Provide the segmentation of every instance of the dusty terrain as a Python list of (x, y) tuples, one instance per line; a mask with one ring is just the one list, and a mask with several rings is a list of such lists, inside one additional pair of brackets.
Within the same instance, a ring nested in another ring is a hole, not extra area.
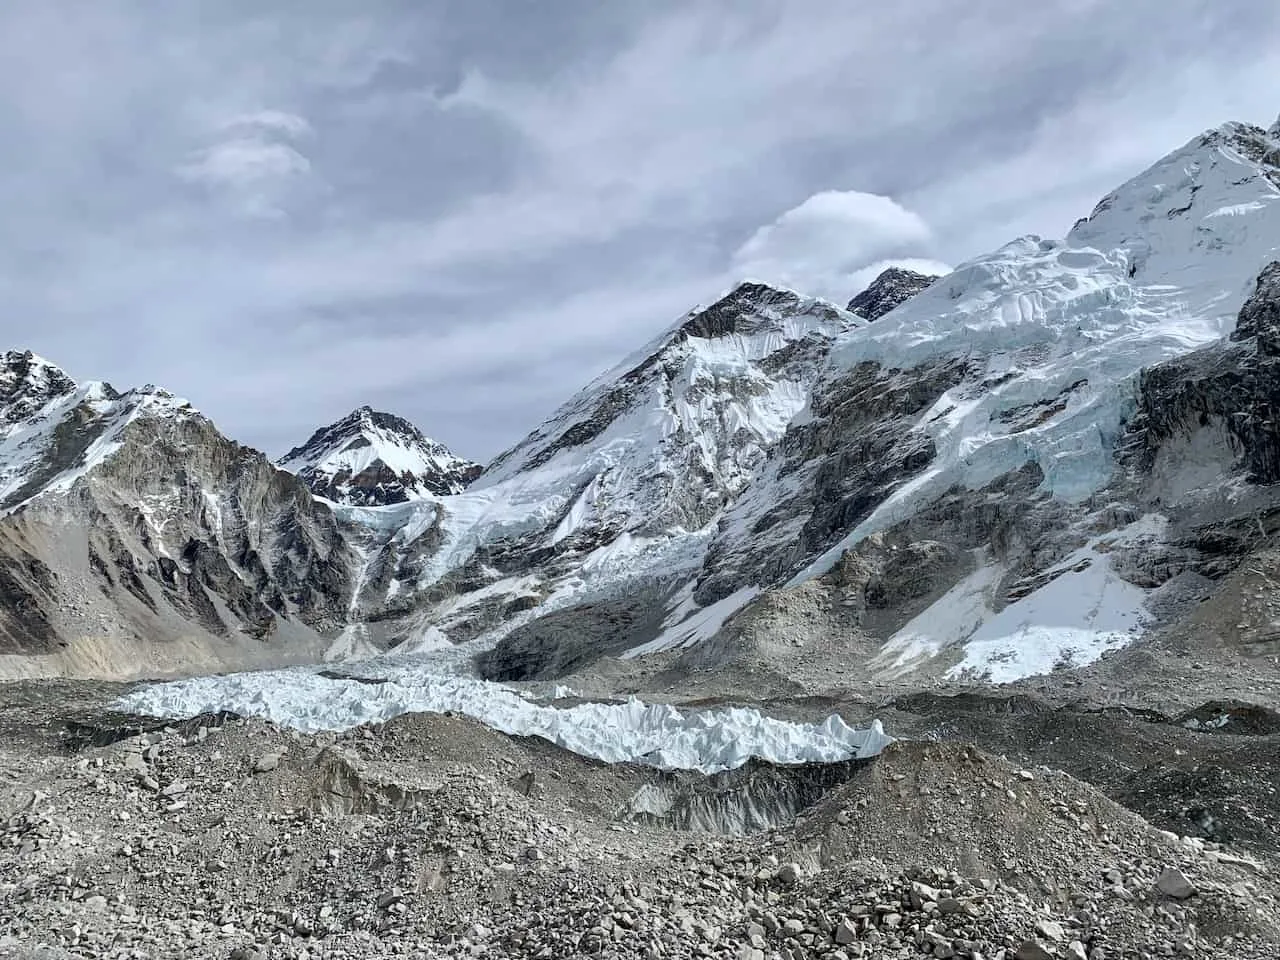
[(111, 714), (105, 707), (124, 687), (105, 683), (24, 681), (7, 684), (0, 713), (0, 956), (185, 957), (593, 956), (771, 958), (935, 957), (1000, 958), (1274, 957), (1280, 949), (1280, 888), (1273, 873), (1280, 851), (1280, 718), (1269, 705), (1218, 704), (1184, 681), (1172, 712), (1157, 710), (1146, 693), (1129, 703), (1086, 698), (1120, 662), (1078, 676), (1045, 678), (1005, 689), (864, 687), (765, 703), (776, 714), (812, 718), (838, 711), (853, 723), (877, 714), (903, 741), (873, 761), (785, 768), (759, 763), (715, 777), (593, 762), (538, 740), (509, 738), (458, 716), (413, 715), (342, 734), (305, 735), (234, 717), (202, 717), (171, 725)]

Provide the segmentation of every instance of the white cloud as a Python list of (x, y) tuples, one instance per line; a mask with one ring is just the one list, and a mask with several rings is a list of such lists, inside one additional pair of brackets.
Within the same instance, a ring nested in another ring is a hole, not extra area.
[(254, 217), (276, 217), (283, 214), (282, 204), (296, 181), (311, 174), (311, 162), (291, 143), (312, 133), (310, 124), (298, 115), (276, 110), (261, 110), (236, 116), (221, 125), (216, 134), (217, 142), (194, 153), (176, 172), (181, 180), (211, 189), (240, 213)]
[(815, 194), (778, 217), (774, 222), (758, 229), (736, 252), (733, 259), (733, 272), (843, 302), (854, 292), (866, 265), (893, 258), (926, 253), (932, 239), (929, 227), (921, 217), (886, 196), (855, 191), (826, 191)]
[(180, 168), (180, 173), (187, 179), (208, 184), (242, 188), (262, 181), (306, 174), (310, 169), (309, 160), (287, 144), (265, 143), (255, 139), (243, 138), (217, 144), (199, 153), (195, 159)]

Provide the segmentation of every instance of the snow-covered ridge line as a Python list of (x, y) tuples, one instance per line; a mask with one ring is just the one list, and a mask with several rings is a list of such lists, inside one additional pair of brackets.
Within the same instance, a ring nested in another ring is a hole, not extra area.
[[(119, 699), (114, 708), (147, 716), (181, 718), (225, 710), (309, 732), (347, 729), (366, 723), (382, 722), (409, 712), (461, 713), (509, 735), (542, 737), (573, 752), (608, 762), (637, 762), (665, 769), (688, 769), (711, 773), (739, 767), (753, 756), (777, 763), (833, 762), (876, 755), (892, 741), (877, 720), (866, 729), (851, 728), (837, 714), (818, 725), (777, 720), (752, 709), (731, 707), (693, 712), (632, 699), (625, 703), (587, 703), (565, 708), (530, 701), (508, 687), (463, 676), (443, 675), (426, 660), (398, 666), (365, 664), (346, 677), (323, 676), (316, 667), (200, 678), (152, 685)], [(374, 669), (378, 683), (367, 683)]]
[(402, 418), (363, 406), (335, 423), (315, 431), (305, 444), (291, 450), (276, 463), (280, 468), (300, 476), (316, 494), (332, 501), (357, 506), (377, 506), (460, 493), (483, 470), (480, 465), (454, 455), (447, 447), (423, 434), (417, 427)]

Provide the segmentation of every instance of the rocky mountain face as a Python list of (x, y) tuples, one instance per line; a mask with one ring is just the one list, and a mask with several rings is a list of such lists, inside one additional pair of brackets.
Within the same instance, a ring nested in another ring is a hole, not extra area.
[(316, 502), (301, 481), (274, 468), (263, 455), (226, 439), (189, 404), (153, 387), (119, 393), (104, 383), (77, 384), (50, 363), (27, 353), (8, 353), (0, 363), (0, 475), (3, 479), (3, 515), (0, 519), (0, 672), (68, 672), (115, 676), (175, 672), (317, 656), (346, 613), (354, 557), (329, 509)]
[[(191, 408), (152, 388), (120, 394), (104, 384), (77, 385), (37, 357), (10, 353), (0, 371), (0, 580), (9, 652), (46, 654), (69, 638), (191, 635), (196, 658), (362, 657), (390, 648), (407, 654), (473, 642), (485, 677), (560, 678), (612, 654), (620, 666), (660, 653), (675, 676), (709, 668), (778, 681), (839, 659), (863, 675), (1009, 679), (1090, 662), (1143, 636), (1170, 631), (1252, 594), (1245, 570), (1267, 570), (1280, 460), (1272, 414), (1280, 252), (1280, 129), (1230, 123), (1194, 139), (1110, 194), (1061, 241), (1025, 236), (938, 279), (888, 270), (846, 309), (753, 282), (690, 314), (581, 392), (481, 474), (400, 419), (362, 408), (288, 454), (279, 471), (259, 455), (229, 442)], [(1280, 617), (1260, 590), (1255, 604), (1219, 642), (1266, 650)]]
[(1245, 556), (1266, 541), (1273, 501), (1267, 347), (1280, 242), (1280, 131), (1231, 124), (1198, 138), (1111, 194), (1060, 243), (1026, 238), (957, 269), (875, 324), (849, 333), (834, 349), (828, 375), (816, 385), (808, 419), (795, 421), (754, 485), (723, 518), (691, 594), (702, 610), (726, 604), (742, 613), (707, 647), (687, 653), (687, 667), (751, 662), (778, 631), (778, 611), (820, 598), (810, 628), (885, 676), (915, 670), (1005, 680), (1092, 660), (1147, 633), (1174, 628), (1193, 607), (1210, 598)]
[(907, 301), (936, 281), (938, 277), (898, 267), (889, 267), (879, 274), (869, 286), (850, 300), (846, 308), (850, 312), (858, 315), (869, 321), (874, 321)]
[(363, 406), (332, 425), (317, 430), (306, 443), (289, 451), (278, 463), (281, 468), (298, 475), (316, 495), (338, 503), (363, 506), (378, 506), (459, 493), (482, 472), (482, 466), (455, 456), (447, 447), (427, 437), (407, 420)]
[[(620, 589), (649, 597), (657, 608), (680, 572), (695, 569), (718, 516), (746, 489), (791, 420), (807, 404), (810, 388), (836, 338), (863, 322), (832, 305), (760, 284), (744, 284), (707, 308), (693, 311), (645, 348), (592, 383), (519, 444), (496, 459), (464, 494), (417, 505), (370, 547), (370, 559), (361, 597), (382, 618), (412, 614), (420, 618), (408, 633), (461, 640), (512, 627), (539, 614), (611, 600)], [(624, 618), (636, 628), (617, 629), (606, 612), (583, 613), (594, 625), (585, 633), (611, 635), (615, 647), (651, 627), (646, 616)], [(380, 523), (364, 515), (352, 522)]]

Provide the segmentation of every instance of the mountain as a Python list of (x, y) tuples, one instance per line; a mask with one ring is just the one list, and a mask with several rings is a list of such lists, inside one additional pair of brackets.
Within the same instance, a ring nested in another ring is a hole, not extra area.
[(263, 455), (226, 439), (188, 403), (152, 386), (120, 393), (101, 381), (78, 384), (52, 364), (28, 352), (7, 352), (0, 362), (0, 673), (63, 673), (123, 676), (210, 669), (317, 657), (346, 613), (353, 556), (330, 512), (295, 477), (275, 469)]
[[(649, 606), (659, 610), (671, 582), (697, 566), (720, 513), (746, 489), (792, 418), (806, 407), (810, 388), (836, 338), (863, 322), (831, 304), (760, 284), (743, 284), (707, 308), (692, 311), (639, 352), (591, 383), (521, 442), (497, 458), (463, 494), (416, 505), (389, 528), (381, 543), (373, 542), (361, 601), (381, 618), (417, 612), (421, 619), (408, 633), (458, 641), (509, 630), (538, 615), (610, 600), (629, 591), (651, 598)], [(648, 615), (624, 614), (630, 627), (614, 629), (606, 612), (585, 612), (594, 625), (575, 631), (580, 638), (607, 631), (615, 646), (648, 629)], [(351, 521), (376, 525), (386, 520), (363, 513)]]
[(482, 472), (483, 466), (455, 456), (443, 445), (427, 437), (407, 420), (363, 406), (338, 422), (316, 431), (305, 444), (291, 450), (278, 462), (281, 468), (299, 476), (317, 496), (343, 504), (373, 506), (459, 493)]
[(7, 672), (36, 669), (119, 674), (457, 648), (490, 679), (562, 678), (604, 657), (626, 683), (686, 683), (713, 672), (751, 695), (848, 679), (1012, 679), (1092, 662), (1145, 638), (1244, 658), (1274, 653), (1280, 639), (1266, 584), (1280, 575), (1280, 455), (1272, 411), (1280, 336), (1280, 129), (1230, 123), (1199, 136), (1106, 196), (1059, 241), (1025, 236), (931, 281), (885, 273), (848, 310), (790, 291), (748, 282), (689, 314), (580, 392), (480, 474), (400, 420), (362, 408), (273, 464), (227, 439), (187, 404), (151, 387), (120, 394), (105, 384), (80, 384), (31, 354), (7, 354), (0, 370), (0, 629)]
[(846, 310), (870, 321), (876, 320), (918, 294), (936, 281), (938, 277), (898, 267), (889, 267), (880, 273), (868, 287), (849, 301)]
[[(1253, 360), (1267, 340), (1274, 291), (1269, 264), (1280, 258), (1280, 130), (1230, 123), (1194, 139), (1109, 195), (1060, 242), (1028, 237), (964, 264), (870, 326), (851, 331), (837, 345), (804, 419), (797, 418), (750, 490), (726, 513), (691, 589), (696, 611), (716, 609), (716, 623), (743, 611), (712, 648), (690, 653), (688, 667), (755, 663), (780, 629), (795, 629), (784, 609), (802, 602), (819, 611), (807, 621), (815, 649), (832, 642), (882, 676), (906, 672), (1009, 679), (1093, 660), (1144, 635), (1177, 630), (1186, 611), (1211, 597), (1263, 537), (1278, 491), (1269, 485), (1266, 359)], [(1248, 345), (1227, 348), (1233, 327)]]

